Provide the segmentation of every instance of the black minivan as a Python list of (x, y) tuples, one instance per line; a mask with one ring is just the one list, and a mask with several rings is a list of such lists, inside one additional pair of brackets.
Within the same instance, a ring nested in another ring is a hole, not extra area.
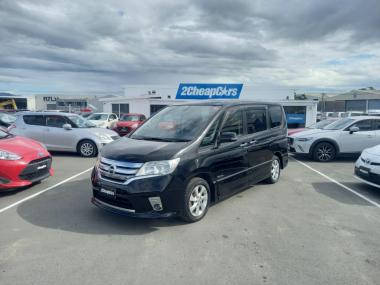
[(131, 134), (107, 145), (102, 150), (92, 173), (93, 195), (92, 202), (99, 207), (117, 213), (140, 217), (168, 217), (176, 215), (189, 222), (196, 222), (204, 217), (210, 205), (256, 183), (264, 180), (269, 183), (276, 183), (280, 177), (280, 172), (288, 163), (287, 127), (283, 108), (280, 104), (258, 102), (228, 101), (206, 101), (204, 102), (173, 105), (165, 108), (157, 113)]

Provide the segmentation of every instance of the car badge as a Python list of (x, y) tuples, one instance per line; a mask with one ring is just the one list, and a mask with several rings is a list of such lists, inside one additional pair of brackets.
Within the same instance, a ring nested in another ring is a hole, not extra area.
[(366, 164), (370, 164), (371, 162), (371, 160), (370, 159), (366, 159), (365, 162)]
[(41, 157), (45, 156), (44, 155), (44, 153), (42, 152), (38, 152), (38, 156)]
[(112, 165), (109, 167), (109, 171), (107, 171), (111, 174), (115, 174), (117, 168), (116, 165)]

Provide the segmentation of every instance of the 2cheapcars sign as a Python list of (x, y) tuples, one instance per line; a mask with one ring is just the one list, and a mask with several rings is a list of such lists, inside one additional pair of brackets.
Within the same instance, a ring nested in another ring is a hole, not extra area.
[(243, 84), (204, 84), (184, 83), (180, 83), (176, 96), (176, 99), (239, 99)]

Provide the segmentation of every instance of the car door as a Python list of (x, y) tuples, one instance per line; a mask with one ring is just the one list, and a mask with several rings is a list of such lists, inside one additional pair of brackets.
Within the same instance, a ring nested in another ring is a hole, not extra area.
[(32, 114), (28, 115), (22, 115), (20, 119), (24, 121), (18, 126), (16, 126), (15, 133), (15, 134), (27, 137), (36, 140), (40, 142), (45, 143), (45, 117), (44, 115), (36, 114)]
[[(376, 145), (378, 139), (376, 135), (376, 132), (373, 127), (374, 119), (364, 119), (354, 123), (341, 132), (339, 136), (339, 142), (340, 152), (345, 153), (355, 153), (360, 152), (364, 149)], [(349, 129), (352, 127), (358, 127), (359, 131), (351, 133)]]
[(57, 115), (46, 115), (45, 139), (45, 143), (48, 149), (60, 151), (76, 151), (76, 142), (75, 138), (74, 129), (63, 129), (63, 125), (72, 123), (65, 116)]
[(249, 163), (247, 159), (246, 137), (245, 132), (243, 112), (243, 108), (234, 108), (227, 111), (224, 122), (220, 130), (220, 136), (224, 133), (236, 133), (236, 141), (226, 142), (220, 142), (217, 148), (211, 151), (213, 152), (208, 156), (209, 163), (208, 167), (214, 175), (217, 185), (219, 198), (227, 197), (246, 186), (248, 184), (247, 173), (249, 167)]
[(247, 152), (247, 157), (249, 161), (249, 167), (248, 178), (250, 183), (254, 184), (268, 177), (271, 169), (272, 153), (270, 149), (270, 145), (272, 141), (272, 132), (268, 129), (267, 110), (267, 106), (255, 106), (245, 109), (245, 114), (247, 129), (247, 138), (245, 141)]

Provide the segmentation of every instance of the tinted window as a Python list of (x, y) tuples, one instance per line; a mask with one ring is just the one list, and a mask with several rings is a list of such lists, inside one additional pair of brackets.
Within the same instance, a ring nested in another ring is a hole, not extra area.
[(250, 134), (266, 130), (267, 129), (266, 110), (264, 109), (249, 109), (246, 111), (247, 125), (247, 133)]
[(45, 124), (45, 119), (43, 115), (24, 115), (23, 118), (24, 122), (29, 125), (35, 125), (44, 126)]
[(55, 127), (62, 128), (64, 124), (68, 123), (67, 122), (65, 118), (66, 117), (54, 115), (52, 116), (47, 116), (46, 121), (46, 125), (49, 127)]
[(242, 110), (238, 110), (229, 114), (227, 119), (224, 124), (221, 132), (233, 132), (237, 134), (237, 136), (239, 136), (243, 135), (243, 114)]
[(274, 107), (269, 107), (269, 113), (270, 123), (270, 127), (273, 128), (278, 127), (282, 125), (282, 121), (283, 115), (282, 108), (279, 106), (272, 106)]
[(359, 129), (359, 131), (371, 131), (372, 129), (372, 120), (364, 120), (360, 121), (352, 125), (351, 127), (358, 127)]
[(380, 120), (374, 120), (374, 130), (380, 130)]

